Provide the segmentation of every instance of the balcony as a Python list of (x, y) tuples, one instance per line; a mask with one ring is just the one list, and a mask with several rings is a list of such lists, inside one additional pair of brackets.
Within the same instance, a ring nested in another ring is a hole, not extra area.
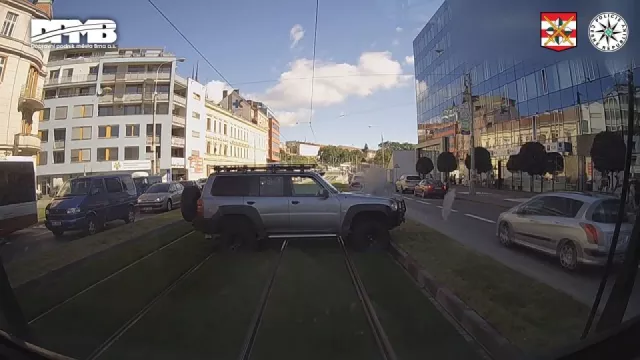
[(35, 135), (29, 134), (16, 134), (14, 138), (14, 145), (16, 152), (23, 156), (29, 156), (37, 154), (40, 150), (41, 141), (39, 137)]
[(184, 147), (185, 145), (185, 138), (183, 137), (172, 136), (171, 141), (171, 146), (174, 147)]
[(181, 76), (180, 76), (176, 74), (175, 77), (175, 81), (176, 83), (185, 87), (187, 87), (187, 80)]
[(64, 58), (57, 56), (50, 58), (49, 57), (48, 66), (55, 66), (72, 64), (77, 63), (82, 63), (97, 62), (103, 59), (133, 58), (138, 58), (143, 57), (150, 58), (152, 62), (154, 58), (170, 58), (175, 57), (175, 54), (161, 51), (157, 52), (153, 51), (148, 53), (129, 53), (123, 54), (110, 52), (105, 54), (103, 53), (85, 57), (76, 57)]
[(183, 128), (186, 124), (186, 120), (185, 117), (173, 114), (172, 124), (175, 125), (182, 126)]
[[(149, 135), (147, 135), (146, 140), (146, 145), (149, 146), (153, 145), (153, 137)], [(158, 146), (160, 145), (160, 136), (156, 136), (155, 139), (155, 145)]]
[(19, 97), (19, 111), (27, 110), (36, 111), (42, 110), (44, 108), (43, 95), (43, 89), (41, 86), (35, 87), (27, 87), (26, 85), (22, 85)]
[(186, 98), (180, 95), (174, 93), (173, 98), (175, 103), (184, 107), (186, 107)]
[(49, 78), (45, 79), (44, 85), (47, 86), (66, 84), (82, 83), (89, 82), (97, 82), (97, 74), (88, 74), (86, 75), (75, 75), (67, 77)]
[(184, 168), (185, 166), (185, 159), (180, 157), (172, 157), (171, 160), (171, 164), (172, 168)]

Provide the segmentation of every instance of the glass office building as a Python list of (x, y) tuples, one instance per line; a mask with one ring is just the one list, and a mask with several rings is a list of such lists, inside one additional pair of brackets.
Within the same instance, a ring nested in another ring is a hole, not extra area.
[[(463, 100), (466, 73), (470, 75), (472, 86), (475, 145), (487, 148), (491, 152), (495, 177), (500, 171), (506, 187), (520, 187), (529, 190), (529, 180), (527, 174), (522, 181), (518, 174), (511, 174), (505, 169), (509, 155), (517, 154), (521, 145), (530, 141), (537, 141), (545, 145), (548, 152), (560, 152), (565, 158), (565, 170), (546, 182), (534, 181), (535, 189), (582, 188), (590, 181), (600, 177), (592, 167), (589, 155), (590, 145), (594, 135), (605, 130), (619, 131), (626, 127), (628, 97), (625, 73), (611, 73), (608, 66), (599, 59), (589, 58), (558, 60), (529, 58), (518, 59), (520, 43), (510, 44), (509, 54), (492, 61), (481, 61), (476, 54), (465, 54), (465, 44), (456, 43), (457, 36), (451, 34), (452, 27), (468, 26), (474, 20), (457, 19), (451, 3), (473, 0), (446, 0), (413, 41), (416, 80), (418, 148), (420, 156), (434, 157), (442, 151), (453, 151), (460, 161), (459, 177), (467, 177), (463, 161), (469, 150), (469, 136), (460, 134), (459, 112), (462, 106), (469, 106)], [(640, 80), (640, 68), (636, 67), (634, 73), (636, 85)], [(633, 171), (640, 174), (640, 155), (637, 164)], [(640, 97), (636, 96), (636, 111), (640, 106)], [(634, 153), (640, 153), (640, 140)], [(640, 118), (636, 112), (636, 121)]]

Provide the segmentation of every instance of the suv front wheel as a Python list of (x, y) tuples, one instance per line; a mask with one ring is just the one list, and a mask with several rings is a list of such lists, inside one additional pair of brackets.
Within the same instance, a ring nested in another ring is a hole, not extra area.
[(371, 251), (386, 250), (389, 246), (391, 237), (388, 229), (383, 222), (372, 219), (362, 219), (357, 221), (353, 224), (351, 233), (349, 237), (349, 243), (356, 251)]

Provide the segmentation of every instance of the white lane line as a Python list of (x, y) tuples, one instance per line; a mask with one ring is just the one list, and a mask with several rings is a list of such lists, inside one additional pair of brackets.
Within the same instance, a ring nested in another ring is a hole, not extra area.
[(429, 202), (418, 200), (418, 202), (423, 204), (430, 205), (432, 204)]
[[(451, 212), (458, 212), (458, 210), (452, 209), (451, 208)], [(442, 209), (443, 207), (444, 206), (437, 205), (438, 208)]]
[(496, 222), (492, 220), (481, 217), (475, 215), (469, 214), (463, 214), (466, 216), (472, 218), (489, 223), (491, 223), (495, 224)]

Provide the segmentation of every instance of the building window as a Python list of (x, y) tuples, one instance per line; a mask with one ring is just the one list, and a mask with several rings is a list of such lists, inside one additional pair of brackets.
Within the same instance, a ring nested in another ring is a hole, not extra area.
[[(146, 132), (147, 136), (151, 136), (153, 131), (153, 124), (147, 124), (146, 128)], [(161, 134), (161, 124), (156, 124), (156, 129), (155, 134), (156, 136), (160, 136)]]
[(98, 129), (98, 138), (118, 138), (119, 136), (119, 125), (107, 125), (105, 126), (99, 126)]
[(40, 151), (36, 156), (36, 164), (39, 165), (47, 165), (48, 155), (49, 154), (45, 151)]
[(89, 162), (91, 159), (90, 153), (90, 149), (72, 149), (71, 152), (71, 161), (72, 163), (85, 162)]
[(156, 107), (156, 114), (160, 114), (161, 115), (166, 114), (164, 115), (169, 114), (169, 104), (167, 103), (158, 103)]
[(142, 73), (146, 72), (146, 66), (144, 65), (128, 65), (127, 70), (128, 73)]
[(224, 127), (223, 134), (226, 135), (227, 135), (227, 125), (225, 122)]
[(139, 84), (137, 85), (126, 85), (125, 92), (127, 94), (142, 94), (143, 90), (143, 86)]
[(45, 121), (49, 121), (50, 119), (50, 108), (43, 108), (39, 113), (39, 121), (43, 122)]
[(75, 105), (73, 111), (73, 118), (85, 118), (92, 117), (93, 115), (93, 106), (92, 104), (88, 104), (86, 105)]
[(106, 148), (98, 148), (97, 151), (97, 161), (117, 161), (118, 159), (118, 148), (116, 147), (110, 147)]
[(61, 151), (54, 151), (52, 152), (53, 158), (53, 163), (56, 164), (61, 164), (65, 163), (65, 151), (63, 150), (59, 150)]
[(201, 96), (200, 95), (196, 93), (192, 93), (194, 101), (195, 100), (201, 101), (199, 100), (201, 100)]
[(99, 106), (98, 109), (98, 116), (113, 116), (114, 114), (114, 110), (113, 106)]
[(7, 12), (2, 28), (0, 32), (0, 35), (8, 37), (11, 37), (16, 25), (18, 14), (11, 12)]
[(130, 146), (132, 147), (125, 147), (125, 156), (124, 160), (139, 160), (139, 147), (135, 146)]
[(192, 131), (192, 137), (197, 138), (199, 138), (200, 137), (200, 133), (196, 131)]
[(67, 118), (68, 107), (66, 106), (59, 106), (61, 107), (56, 107), (55, 112), (55, 120), (63, 120)]
[(206, 149), (206, 153), (209, 154), (211, 154), (211, 142), (207, 141)]
[(140, 129), (140, 125), (138, 124), (129, 124), (125, 125), (125, 130), (126, 128), (125, 135), (127, 137), (139, 137)]
[(124, 114), (127, 115), (137, 115), (142, 114), (142, 106), (140, 105), (125, 105), (124, 108)]
[(0, 82), (2, 82), (5, 71), (5, 69), (7, 62), (7, 56), (0, 56)]
[(103, 66), (103, 70), (102, 73), (105, 74), (116, 74), (117, 72), (117, 66)]
[(72, 140), (87, 140), (91, 139), (91, 130), (92, 132), (91, 126), (85, 126), (83, 127), (73, 127), (72, 130)]
[(193, 111), (192, 113), (192, 117), (196, 119), (200, 119), (200, 113)]
[(211, 131), (211, 129), (212, 119), (208, 117), (207, 118), (207, 131)]
[(44, 143), (48, 142), (49, 135), (48, 130), (39, 130), (38, 134), (40, 139), (42, 143)]

